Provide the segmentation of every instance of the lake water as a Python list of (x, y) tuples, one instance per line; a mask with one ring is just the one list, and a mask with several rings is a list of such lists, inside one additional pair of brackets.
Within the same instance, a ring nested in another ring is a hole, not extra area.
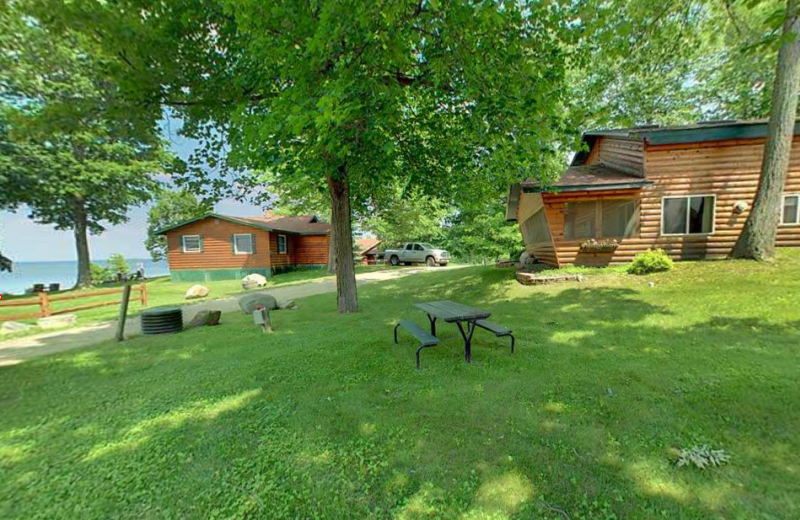
[[(76, 282), (77, 274), (77, 261), (60, 261), (58, 262), (14, 262), (12, 273), (0, 272), (0, 293), (11, 294), (21, 294), (35, 283), (60, 283), (62, 289), (71, 287)], [(149, 277), (160, 276), (169, 274), (169, 269), (166, 261), (155, 262), (150, 259), (126, 259), (131, 269), (135, 270), (142, 264), (145, 271), (145, 276)], [(93, 263), (105, 266), (106, 262), (101, 260)]]

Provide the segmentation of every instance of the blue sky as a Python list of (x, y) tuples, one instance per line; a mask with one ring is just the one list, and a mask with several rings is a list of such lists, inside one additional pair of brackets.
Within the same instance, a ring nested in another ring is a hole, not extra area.
[[(29, 219), (24, 208), (16, 213), (0, 212), (0, 251), (6, 256), (14, 261), (53, 261), (76, 260), (73, 231), (58, 231), (53, 226), (36, 224)], [(107, 259), (109, 255), (116, 253), (122, 254), (127, 258), (148, 258), (149, 254), (144, 247), (144, 241), (146, 237), (148, 206), (132, 208), (129, 213), (130, 220), (125, 224), (108, 228), (102, 235), (89, 237), (91, 255), (93, 260)], [(181, 123), (173, 120), (164, 125), (164, 133), (173, 152), (185, 159), (196, 146), (195, 142), (181, 137), (176, 133)], [(258, 216), (262, 214), (261, 208), (231, 200), (222, 200), (216, 205), (215, 212), (243, 216)]]

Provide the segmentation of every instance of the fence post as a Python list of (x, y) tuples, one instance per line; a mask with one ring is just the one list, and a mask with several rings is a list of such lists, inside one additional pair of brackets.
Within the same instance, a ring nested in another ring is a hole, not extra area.
[(49, 317), (52, 313), (49, 299), (47, 293), (43, 292), (38, 293), (40, 309), (40, 313), (42, 317)]
[(141, 303), (142, 306), (145, 307), (148, 305), (148, 300), (147, 287), (146, 283), (143, 282), (140, 289)]
[(124, 340), (124, 332), (131, 290), (132, 289), (131, 285), (128, 281), (123, 288), (121, 305), (120, 306), (120, 311), (116, 334), (116, 339), (119, 343)]

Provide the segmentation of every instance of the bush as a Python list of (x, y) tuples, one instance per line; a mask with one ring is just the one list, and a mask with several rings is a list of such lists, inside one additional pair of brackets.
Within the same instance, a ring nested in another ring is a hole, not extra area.
[(660, 249), (650, 250), (637, 255), (627, 269), (628, 273), (632, 274), (641, 275), (670, 270), (673, 266), (673, 260), (662, 250)]
[(115, 277), (119, 275), (126, 276), (131, 270), (129, 265), (125, 259), (121, 254), (110, 254), (107, 264), (108, 264), (108, 270), (110, 271), (111, 275)]
[(95, 263), (90, 263), (90, 281), (91, 285), (99, 285), (111, 279), (111, 273), (109, 269), (100, 265)]

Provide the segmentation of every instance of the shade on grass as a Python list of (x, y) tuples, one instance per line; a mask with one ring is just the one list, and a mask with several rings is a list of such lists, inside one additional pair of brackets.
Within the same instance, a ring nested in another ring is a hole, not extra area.
[[(110, 343), (0, 369), (0, 518), (567, 518), (800, 518), (797, 478), (800, 471), (800, 369), (800, 253), (783, 253), (776, 264), (729, 262), (679, 264), (674, 271), (644, 278), (611, 272), (582, 283), (526, 288), (513, 281), (511, 271), (480, 267), (423, 274), (360, 288), (361, 313), (339, 316), (332, 293), (301, 300), (302, 310), (274, 313), (276, 333), (264, 336), (247, 315), (224, 315), (222, 326), (163, 337), (139, 337), (120, 346)], [(518, 336), (517, 355), (509, 356), (507, 341), (477, 330), (471, 366), (463, 362), (462, 342), (454, 325), (439, 325), (442, 345), (423, 352), (423, 370), (414, 371), (413, 340), (392, 344), (392, 324), (402, 317), (427, 322), (412, 306), (414, 301), (447, 298), (491, 309), (492, 320), (513, 327)], [(669, 449), (705, 443), (728, 451), (731, 464), (708, 471), (673, 467)]]

